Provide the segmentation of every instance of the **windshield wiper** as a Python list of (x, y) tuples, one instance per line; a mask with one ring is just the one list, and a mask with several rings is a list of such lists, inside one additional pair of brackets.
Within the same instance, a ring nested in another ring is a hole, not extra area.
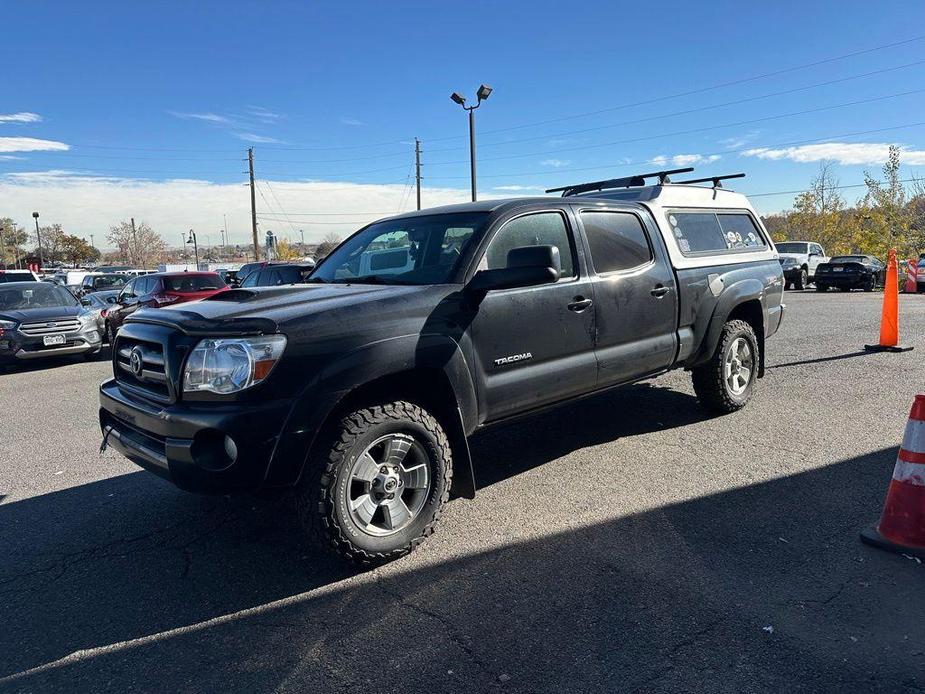
[(349, 284), (366, 284), (389, 285), (412, 285), (416, 283), (386, 276), (378, 275), (366, 275), (353, 278), (346, 278), (345, 282)]

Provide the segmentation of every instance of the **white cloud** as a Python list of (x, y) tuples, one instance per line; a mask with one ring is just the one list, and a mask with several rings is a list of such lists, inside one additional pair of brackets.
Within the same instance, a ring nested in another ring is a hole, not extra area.
[[(884, 164), (888, 157), (889, 143), (851, 143), (829, 142), (776, 149), (768, 148), (756, 148), (744, 151), (741, 155), (770, 160), (789, 160), (801, 163), (806, 163), (824, 160), (831, 160), (844, 165)], [(925, 164), (925, 150), (917, 150), (901, 148), (901, 161), (906, 164), (917, 165)]]
[(168, 111), (169, 114), (182, 119), (195, 120), (218, 124), (228, 124), (232, 122), (228, 117), (210, 112), (198, 113), (188, 113), (184, 112)]
[(70, 149), (70, 145), (62, 142), (26, 137), (0, 137), (0, 152), (17, 152), (40, 151), (66, 151)]
[(540, 186), (509, 185), (508, 185), (504, 185), (500, 186), (496, 186), (491, 189), (495, 190), (511, 192), (534, 191), (542, 191), (545, 189)]
[(264, 136), (252, 133), (239, 133), (237, 132), (233, 135), (244, 141), (255, 143), (281, 143), (282, 141), (272, 137)]
[(567, 166), (573, 163), (569, 160), (564, 160), (552, 158), (541, 161), (540, 164), (544, 166), (550, 166), (556, 168)]
[(12, 155), (0, 155), (0, 160), (27, 160), (27, 158), (25, 157), (18, 156)]
[(340, 122), (345, 125), (352, 126), (361, 126), (365, 124), (363, 122), (355, 118), (342, 118)]
[(6, 114), (0, 114), (0, 123), (33, 123), (43, 121), (42, 117), (38, 114), (30, 112), (16, 112), (18, 113)]
[(724, 147), (730, 149), (738, 149), (757, 138), (760, 134), (760, 131), (756, 130), (744, 134), (719, 140), (718, 143)]
[(252, 116), (264, 123), (274, 123), (282, 117), (282, 115), (269, 110), (261, 106), (248, 105), (245, 110)]
[(661, 155), (652, 158), (649, 162), (660, 167), (669, 164), (680, 167), (690, 166), (694, 164), (704, 164), (711, 163), (720, 159), (720, 155), (681, 154), (680, 154), (671, 156)]
[[(97, 176), (87, 172), (67, 170), (52, 170), (0, 175), (0, 197), (10, 210), (41, 210), (43, 219), (62, 224), (68, 232), (83, 236), (93, 233), (100, 243), (110, 225), (133, 216), (146, 221), (171, 245), (178, 245), (179, 234), (193, 227), (202, 239), (210, 232), (212, 243), (217, 243), (223, 214), (227, 215), (230, 243), (248, 243), (250, 236), (250, 211), (248, 190), (238, 182), (223, 184), (202, 180), (176, 180), (158, 181)], [(290, 214), (295, 230), (283, 219), (260, 219), (261, 234), (269, 228), (284, 237), (297, 238), (299, 228), (304, 229), (306, 241), (318, 242), (329, 231), (345, 236), (369, 221), (396, 213), (404, 202), (403, 211), (414, 209), (414, 201), (404, 184), (365, 184), (336, 181), (293, 182), (270, 180), (269, 184), (279, 201), (269, 195), (275, 213), (281, 208)], [(469, 201), (469, 189), (435, 188), (425, 187), (421, 194), (427, 207)], [(258, 197), (258, 215), (269, 212)], [(318, 216), (302, 216), (299, 212), (310, 212)]]

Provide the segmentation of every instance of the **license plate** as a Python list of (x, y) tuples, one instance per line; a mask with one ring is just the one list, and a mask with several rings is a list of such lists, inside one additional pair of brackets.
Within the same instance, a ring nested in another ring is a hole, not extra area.
[(48, 335), (43, 337), (43, 342), (45, 346), (61, 345), (65, 344), (65, 335)]
[(843, 272), (845, 268), (841, 267), (835, 267), (831, 269), (834, 272)]

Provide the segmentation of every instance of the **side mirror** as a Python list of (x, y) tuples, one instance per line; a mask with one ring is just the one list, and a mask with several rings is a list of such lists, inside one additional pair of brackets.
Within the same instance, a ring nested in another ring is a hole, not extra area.
[(508, 252), (506, 268), (478, 271), (467, 286), (468, 290), (476, 292), (532, 286), (557, 282), (561, 273), (561, 263), (558, 247), (550, 245), (513, 248)]
[(82, 298), (81, 297), (80, 302), (82, 306), (88, 307), (92, 306), (93, 302), (90, 300), (86, 298)]

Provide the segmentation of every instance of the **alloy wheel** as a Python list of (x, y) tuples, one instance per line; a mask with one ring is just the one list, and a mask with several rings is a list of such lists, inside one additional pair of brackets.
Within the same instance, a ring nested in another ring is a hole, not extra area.
[(745, 337), (738, 337), (729, 345), (724, 362), (724, 378), (731, 393), (738, 396), (743, 394), (751, 381), (754, 364), (754, 357), (751, 345)]

